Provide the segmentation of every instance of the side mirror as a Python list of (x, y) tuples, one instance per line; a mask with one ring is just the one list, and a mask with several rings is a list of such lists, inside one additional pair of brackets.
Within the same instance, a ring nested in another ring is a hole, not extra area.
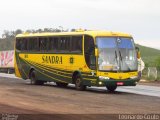
[(139, 50), (140, 52), (139, 47), (135, 47), (135, 48), (138, 53)]
[(140, 59), (141, 57), (139, 47), (135, 47), (137, 54), (137, 58)]
[(99, 52), (97, 48), (95, 48), (95, 56), (98, 57), (99, 56)]
[(140, 59), (141, 57), (140, 52), (137, 52), (137, 58)]

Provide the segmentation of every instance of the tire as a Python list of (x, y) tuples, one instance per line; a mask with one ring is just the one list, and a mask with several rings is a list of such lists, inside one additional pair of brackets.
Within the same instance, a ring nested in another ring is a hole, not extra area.
[(68, 83), (56, 82), (56, 85), (59, 87), (67, 87)]
[(8, 74), (11, 74), (11, 72), (9, 68), (7, 71)]
[(82, 84), (82, 80), (80, 76), (76, 76), (75, 81), (75, 86), (77, 90), (84, 91), (86, 88), (86, 86)]
[(117, 86), (106, 86), (107, 90), (110, 92), (114, 92), (116, 90)]
[(40, 81), (36, 79), (36, 74), (34, 70), (31, 72), (30, 78), (32, 86), (33, 85), (43, 85), (45, 83), (42, 81)]

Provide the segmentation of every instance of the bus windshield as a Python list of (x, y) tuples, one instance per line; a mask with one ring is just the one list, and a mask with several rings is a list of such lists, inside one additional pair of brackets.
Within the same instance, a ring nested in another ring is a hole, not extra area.
[(99, 70), (110, 71), (134, 71), (138, 69), (138, 65), (136, 52), (133, 40), (132, 38), (118, 37), (98, 37), (96, 38), (97, 46), (99, 51), (99, 55), (98, 62)]

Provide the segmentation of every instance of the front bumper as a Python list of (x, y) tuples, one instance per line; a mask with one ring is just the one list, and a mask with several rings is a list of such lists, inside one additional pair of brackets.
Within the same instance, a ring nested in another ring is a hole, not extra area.
[[(117, 80), (113, 79), (109, 79), (105, 80), (107, 79), (99, 80), (98, 81), (97, 86), (136, 86), (136, 84), (140, 79), (141, 78), (137, 78), (133, 79), (125, 79), (123, 80), (119, 79)], [(118, 84), (121, 83), (123, 84)]]

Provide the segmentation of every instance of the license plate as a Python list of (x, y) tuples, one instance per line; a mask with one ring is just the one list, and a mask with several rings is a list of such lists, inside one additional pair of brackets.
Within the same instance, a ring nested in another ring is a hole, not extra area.
[(117, 85), (120, 86), (124, 85), (124, 83), (122, 82), (117, 82)]

